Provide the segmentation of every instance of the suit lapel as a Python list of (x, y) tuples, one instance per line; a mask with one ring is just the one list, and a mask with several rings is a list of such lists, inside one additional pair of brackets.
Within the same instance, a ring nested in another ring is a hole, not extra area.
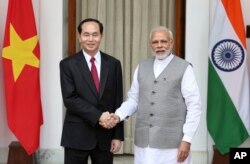
[(94, 95), (98, 98), (98, 94), (95, 87), (91, 74), (89, 70), (89, 68), (87, 64), (87, 62), (82, 52), (82, 51), (78, 53), (77, 56), (79, 62), (78, 63), (78, 68), (80, 68), (80, 72), (81, 72), (85, 81), (86, 81)]
[(100, 93), (99, 97), (101, 98), (102, 97), (106, 82), (108, 76), (109, 68), (108, 62), (108, 58), (105, 54), (101, 52), (101, 65), (100, 80)]

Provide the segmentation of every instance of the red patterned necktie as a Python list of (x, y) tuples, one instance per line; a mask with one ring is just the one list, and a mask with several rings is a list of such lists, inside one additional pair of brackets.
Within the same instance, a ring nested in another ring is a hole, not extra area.
[(98, 93), (99, 93), (99, 80), (97, 70), (95, 64), (95, 58), (93, 57), (92, 56), (90, 60), (91, 64), (91, 72), (94, 83)]

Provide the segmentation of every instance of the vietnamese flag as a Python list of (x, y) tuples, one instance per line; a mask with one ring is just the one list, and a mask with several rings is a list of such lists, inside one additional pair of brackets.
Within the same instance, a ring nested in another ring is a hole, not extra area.
[(5, 94), (8, 125), (10, 129), (19, 141), (29, 155), (36, 151), (39, 147), (40, 127), (43, 123), (40, 93), (40, 81), (39, 76), (40, 56), (40, 52), (38, 39), (33, 10), (32, 1), (30, 0), (9, 0), (3, 48), (2, 57), (4, 76)]

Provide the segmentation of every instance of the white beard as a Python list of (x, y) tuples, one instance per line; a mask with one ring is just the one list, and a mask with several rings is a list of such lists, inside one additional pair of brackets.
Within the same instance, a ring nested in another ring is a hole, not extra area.
[(171, 50), (169, 49), (165, 52), (167, 53), (161, 54), (157, 53), (153, 53), (155, 57), (159, 60), (162, 60), (166, 58), (171, 52)]

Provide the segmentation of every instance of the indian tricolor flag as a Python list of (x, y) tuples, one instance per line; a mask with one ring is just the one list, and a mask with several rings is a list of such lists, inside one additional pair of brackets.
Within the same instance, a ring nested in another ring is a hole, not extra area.
[(207, 120), (208, 130), (215, 143), (218, 150), (223, 154), (228, 153), (231, 147), (237, 147), (243, 143), (249, 136), (250, 132), (250, 126), (249, 85), (249, 81), (247, 63), (246, 41), (245, 28), (243, 20), (243, 17), (240, 0), (218, 0), (216, 6), (214, 21), (212, 26), (210, 38), (209, 61), (208, 93)]
[(36, 29), (35, 20), (33, 11), (32, 0), (9, 0), (6, 24), (2, 57), (4, 77), (6, 104), (8, 126), (24, 148), (28, 154), (31, 154), (37, 150), (39, 146), (40, 128), (43, 122), (40, 93), (40, 81), (39, 77), (40, 57), (39, 43)]

